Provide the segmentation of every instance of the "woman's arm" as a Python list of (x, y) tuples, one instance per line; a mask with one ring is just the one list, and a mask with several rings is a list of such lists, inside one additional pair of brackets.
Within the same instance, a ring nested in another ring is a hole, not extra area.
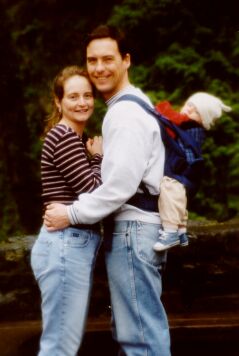
[(68, 131), (61, 139), (57, 144), (55, 148), (54, 155), (54, 163), (63, 178), (75, 193), (78, 194), (85, 192), (90, 192), (92, 191), (101, 184), (101, 172), (100, 172), (102, 157), (100, 154), (95, 154), (90, 162), (87, 155), (85, 147), (82, 141), (76, 133)]

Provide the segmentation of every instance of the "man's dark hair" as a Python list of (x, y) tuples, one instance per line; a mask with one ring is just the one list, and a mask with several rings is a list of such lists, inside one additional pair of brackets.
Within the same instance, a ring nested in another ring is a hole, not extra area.
[(113, 26), (109, 25), (100, 25), (94, 29), (91, 33), (89, 33), (86, 39), (85, 45), (86, 49), (87, 47), (91, 41), (97, 39), (110, 38), (116, 41), (117, 42), (119, 51), (122, 57), (124, 58), (127, 53), (129, 53), (129, 51), (127, 47), (127, 42), (124, 33), (119, 29)]

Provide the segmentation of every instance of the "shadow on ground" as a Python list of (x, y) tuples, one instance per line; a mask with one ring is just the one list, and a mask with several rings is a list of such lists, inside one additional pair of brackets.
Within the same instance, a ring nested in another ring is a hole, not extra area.
[[(238, 337), (238, 329), (218, 330), (214, 329), (209, 331), (203, 330), (194, 330), (178, 330), (172, 331), (172, 338), (173, 342), (172, 347), (172, 356), (225, 356), (239, 356)], [(110, 356), (116, 356), (118, 348), (116, 343), (112, 340), (110, 332), (104, 331), (102, 332), (86, 333), (84, 341), (81, 350), (78, 354), (78, 356), (93, 356), (97, 355)], [(36, 336), (22, 344), (16, 354), (7, 354), (1, 353), (2, 356), (36, 356), (38, 347), (38, 336)]]
[[(177, 247), (172, 249), (168, 255), (168, 261), (163, 278), (163, 294), (162, 299), (169, 317), (172, 343), (172, 356), (239, 356), (239, 266), (238, 262), (239, 250), (239, 220), (234, 220), (224, 224), (194, 224), (190, 226), (190, 247), (183, 248)], [(13, 238), (0, 244), (0, 356), (36, 356), (37, 352), (40, 333), (40, 294), (30, 268), (29, 255), (31, 246), (35, 239), (35, 236)], [(108, 286), (105, 270), (103, 252), (101, 252), (97, 261), (89, 317), (92, 322), (91, 327), (87, 329), (83, 344), (78, 356), (94, 356), (100, 354), (104, 356), (117, 356), (117, 345), (112, 339), (109, 326), (110, 315)]]

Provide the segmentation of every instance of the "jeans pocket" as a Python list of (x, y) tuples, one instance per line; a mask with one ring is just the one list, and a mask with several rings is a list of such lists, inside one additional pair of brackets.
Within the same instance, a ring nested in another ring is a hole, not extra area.
[(67, 235), (65, 241), (68, 247), (77, 248), (83, 248), (87, 246), (88, 245), (91, 238), (91, 231), (89, 230), (81, 230), (74, 228), (68, 228), (66, 232)]
[(90, 268), (94, 263), (100, 246), (101, 240), (100, 234), (89, 230), (78, 230), (78, 232), (67, 232), (67, 239), (64, 240), (64, 250), (66, 261), (69, 265), (74, 265), (74, 269), (79, 267), (79, 273), (83, 273), (83, 271), (87, 269), (84, 268)]
[(137, 235), (136, 233), (137, 253), (139, 258), (144, 262), (150, 265), (159, 269), (161, 269), (164, 264), (166, 263), (166, 259), (167, 253), (163, 252), (155, 252), (153, 248), (153, 246), (158, 239), (158, 231), (160, 226), (157, 224), (146, 223), (138, 222)]

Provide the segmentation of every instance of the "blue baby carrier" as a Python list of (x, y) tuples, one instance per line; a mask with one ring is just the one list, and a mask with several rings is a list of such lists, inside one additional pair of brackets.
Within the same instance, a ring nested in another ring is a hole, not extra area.
[[(138, 104), (147, 112), (155, 118), (160, 128), (161, 136), (165, 146), (166, 151), (165, 156), (165, 160), (164, 175), (175, 179), (181, 182), (185, 187), (188, 195), (192, 196), (196, 193), (199, 183), (200, 173), (202, 169), (203, 161), (201, 150), (201, 142), (196, 141), (192, 135), (184, 129), (171, 122), (142, 99), (132, 94), (126, 94), (119, 98), (117, 102), (125, 100), (134, 102)], [(127, 203), (138, 207), (144, 210), (153, 211), (157, 211), (157, 204), (158, 196), (152, 195), (149, 193), (147, 188), (141, 182), (140, 187), (144, 193), (136, 193)], [(200, 127), (196, 122), (192, 124), (204, 134), (204, 129)], [(168, 133), (167, 128), (174, 132), (176, 136), (176, 140)]]

